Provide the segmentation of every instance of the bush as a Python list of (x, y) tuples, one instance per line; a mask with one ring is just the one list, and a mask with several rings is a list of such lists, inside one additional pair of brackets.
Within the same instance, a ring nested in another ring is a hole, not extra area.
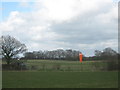
[(9, 64), (2, 64), (2, 70), (27, 70), (27, 66), (24, 62), (23, 60), (12, 60), (11, 64), (7, 65)]
[(118, 63), (114, 61), (110, 61), (112, 62), (108, 62), (107, 65), (107, 70), (109, 71), (118, 70)]

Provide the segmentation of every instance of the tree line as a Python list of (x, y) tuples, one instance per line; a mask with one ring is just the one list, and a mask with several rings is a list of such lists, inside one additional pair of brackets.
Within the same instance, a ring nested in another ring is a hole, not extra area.
[[(8, 65), (9, 64), (13, 61), (11, 60), (18, 58), (18, 55), (22, 53), (24, 57), (20, 58), (21, 59), (40, 59), (38, 60), (42, 59), (57, 60), (62, 60), (79, 61), (79, 53), (81, 53), (80, 51), (69, 49), (66, 50), (60, 49), (50, 51), (46, 51), (38, 50), (40, 51), (27, 52), (27, 48), (25, 44), (23, 44), (19, 41), (15, 39), (15, 38), (8, 35), (6, 36), (2, 36), (0, 39), (0, 52), (2, 56), (2, 59), (6, 61)], [(117, 59), (119, 54), (119, 53), (112, 49), (113, 48), (108, 47), (108, 48), (103, 49), (103, 51), (97, 50), (94, 51), (95, 55), (91, 57), (87, 57), (85, 56), (83, 57), (83, 61), (98, 60), (119, 60)]]
[(95, 50), (94, 52), (94, 56), (90, 57), (85, 57), (86, 60), (101, 60), (105, 61), (118, 60), (118, 57), (120, 54), (116, 51), (109, 47), (106, 48), (101, 51), (99, 50)]
[[(68, 60), (75, 61), (79, 61), (79, 53), (81, 53), (80, 51), (69, 49), (65, 50), (61, 49), (56, 49), (58, 50), (48, 51), (44, 51), (40, 50), (38, 51), (28, 52), (24, 53), (24, 55), (23, 59), (33, 59), (31, 60), (35, 59), (39, 59), (37, 60), (41, 59), (45, 59), (50, 60), (48, 59), (53, 60)], [(106, 60), (104, 61), (109, 60), (114, 60), (112, 59), (117, 60), (119, 54), (114, 50), (111, 48), (109, 47), (102, 50), (103, 51), (97, 50), (95, 50), (94, 53), (95, 55), (90, 57), (84, 56), (83, 57), (83, 61), (98, 60)]]
[(44, 59), (57, 60), (72, 60), (76, 61), (79, 60), (79, 55), (80, 51), (69, 49), (65, 50), (61, 49), (56, 49), (58, 50), (48, 51), (42, 51), (42, 50), (30, 52), (26, 52), (24, 55), (23, 59)]

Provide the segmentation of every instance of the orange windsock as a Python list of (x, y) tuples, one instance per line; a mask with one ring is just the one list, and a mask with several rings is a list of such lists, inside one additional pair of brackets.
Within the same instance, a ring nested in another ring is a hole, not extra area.
[(82, 61), (83, 56), (81, 52), (79, 55), (79, 59), (81, 63)]

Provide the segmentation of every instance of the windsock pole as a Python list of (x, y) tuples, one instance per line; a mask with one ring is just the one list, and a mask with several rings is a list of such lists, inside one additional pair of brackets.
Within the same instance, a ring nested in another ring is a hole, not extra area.
[(81, 52), (79, 55), (79, 59), (81, 63), (82, 61), (83, 56)]

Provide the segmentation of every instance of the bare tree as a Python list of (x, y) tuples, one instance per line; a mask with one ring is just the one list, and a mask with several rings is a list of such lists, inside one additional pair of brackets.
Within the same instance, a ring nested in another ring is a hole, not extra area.
[(113, 56), (117, 55), (117, 52), (111, 48), (109, 46), (107, 49), (106, 47), (103, 51), (102, 55), (105, 56)]
[(17, 56), (17, 55), (22, 53), (26, 51), (27, 50), (25, 44), (21, 44), (21, 42), (15, 39), (15, 38), (8, 35), (6, 36), (2, 36), (0, 39), (0, 44), (2, 57), (5, 59), (8, 65), (10, 64), (13, 57)]
[(101, 51), (97, 50), (95, 50), (94, 54), (95, 52), (95, 56), (100, 57), (102, 53)]

